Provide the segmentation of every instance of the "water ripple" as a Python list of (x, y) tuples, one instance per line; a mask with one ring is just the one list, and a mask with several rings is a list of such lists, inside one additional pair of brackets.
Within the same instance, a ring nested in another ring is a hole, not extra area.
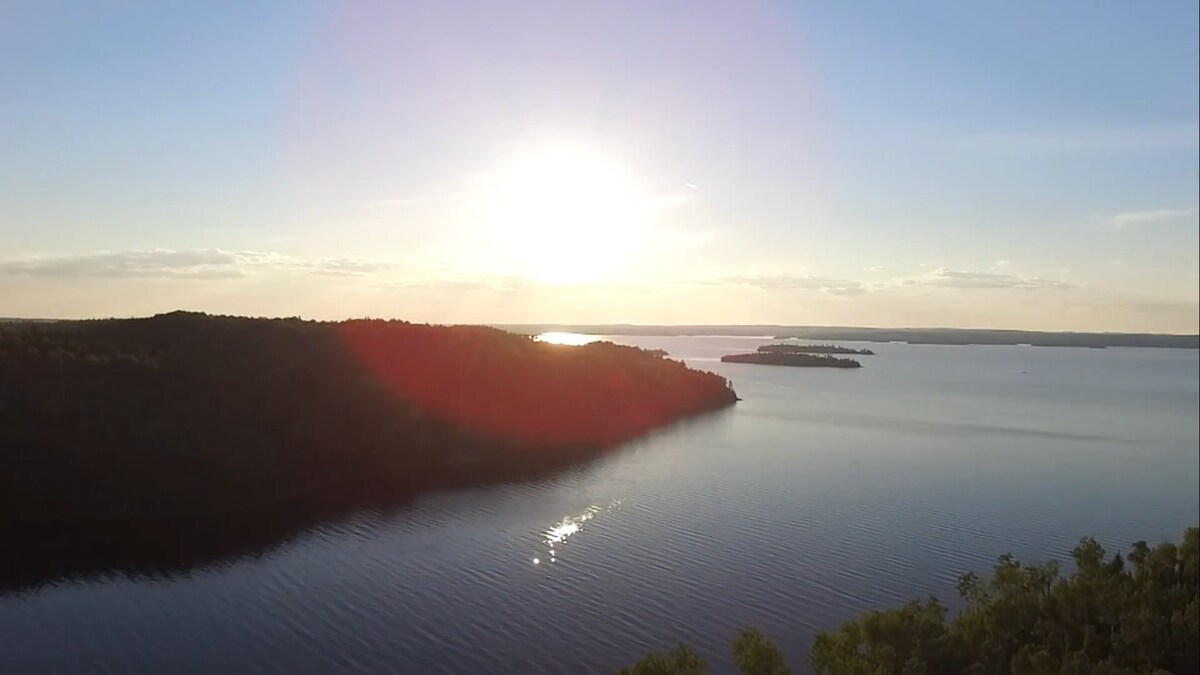
[[(613, 672), (645, 650), (687, 639), (722, 673), (733, 670), (725, 645), (737, 626), (756, 624), (777, 639), (801, 674), (811, 636), (867, 609), (934, 593), (954, 607), (956, 576), (965, 571), (987, 572), (998, 555), (1011, 551), (1025, 560), (1065, 558), (1081, 534), (1093, 534), (1111, 551), (1137, 540), (1175, 537), (1196, 518), (1196, 354), (1078, 353), (1068, 350), (956, 349), (952, 369), (938, 348), (877, 345), (878, 356), (852, 378), (762, 368), (735, 384), (744, 399), (730, 413), (648, 438), (591, 465), (538, 481), (428, 497), (401, 511), (369, 514), (313, 528), (264, 556), (152, 581), (122, 577), (70, 582), (0, 601), (0, 672), (99, 672), (251, 672), (574, 673)], [(649, 338), (634, 343), (693, 360), (747, 346), (738, 340)], [(1040, 372), (1039, 388), (1007, 376), (1022, 369)], [(1109, 359), (1105, 370), (1082, 369), (1083, 359)]]

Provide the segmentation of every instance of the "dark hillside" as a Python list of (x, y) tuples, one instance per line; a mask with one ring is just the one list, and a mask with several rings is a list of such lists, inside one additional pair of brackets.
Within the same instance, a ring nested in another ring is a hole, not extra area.
[(491, 328), (426, 326), (394, 321), (316, 322), (219, 317), (177, 312), (144, 319), (6, 325), (0, 332), (0, 519), (12, 522), (54, 519), (191, 516), (235, 512), (295, 500), (311, 503), (337, 502), (372, 489), (405, 495), (437, 487), (518, 478), (574, 462), (679, 419), (730, 405), (736, 397), (724, 379), (641, 350), (604, 343), (575, 348), (546, 344)]

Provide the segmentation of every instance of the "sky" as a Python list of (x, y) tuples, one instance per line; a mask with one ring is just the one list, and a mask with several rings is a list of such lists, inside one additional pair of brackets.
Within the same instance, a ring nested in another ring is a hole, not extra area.
[(997, 1), (459, 3), (308, 0), (277, 2), (75, 2), (0, 0), (0, 316), (58, 318), (137, 316), (179, 309), (235, 314), (333, 319), (368, 316), (443, 323), (582, 323), (942, 326), (1095, 331), (1197, 332), (1200, 319), (1200, 109), (1197, 2)]

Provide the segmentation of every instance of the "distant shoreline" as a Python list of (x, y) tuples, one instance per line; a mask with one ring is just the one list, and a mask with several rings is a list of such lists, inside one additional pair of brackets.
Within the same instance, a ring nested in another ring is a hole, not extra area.
[[(918, 344), (1104, 348), (1111, 347), (1200, 349), (1200, 334), (1046, 331), (965, 328), (919, 327), (891, 328), (835, 326), (802, 326), (755, 324), (709, 324), (665, 325), (636, 324), (462, 323), (449, 325), (482, 325), (522, 334), (536, 334), (546, 332), (567, 332), (610, 336), (615, 335), (673, 337), (724, 337), (772, 339), (798, 339), (822, 341), (839, 341)], [(0, 323), (48, 323), (76, 320), (37, 318), (0, 317)]]
[(495, 327), (514, 332), (535, 333), (555, 331), (605, 335), (676, 337), (707, 337), (716, 336), (776, 339), (798, 339), (822, 341), (867, 342), (883, 343), (898, 342), (911, 344), (1066, 347), (1098, 348), (1117, 347), (1185, 349), (1200, 349), (1200, 334), (1115, 333), (1059, 332), (989, 329), (931, 328), (892, 328), (764, 325), (688, 325), (666, 326), (615, 324), (490, 324)]

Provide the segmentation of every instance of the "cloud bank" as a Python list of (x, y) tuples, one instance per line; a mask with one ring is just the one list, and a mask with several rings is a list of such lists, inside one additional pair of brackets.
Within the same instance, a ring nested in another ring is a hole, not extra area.
[(1113, 228), (1122, 229), (1130, 227), (1150, 225), (1173, 222), (1197, 215), (1197, 209), (1158, 209), (1153, 210), (1118, 213), (1110, 219), (1109, 223)]
[(899, 284), (905, 286), (928, 286), (961, 289), (1009, 289), (1032, 290), (1065, 290), (1078, 287), (1074, 284), (1059, 280), (1036, 277), (1026, 277), (1010, 274), (991, 272), (956, 270), (945, 268), (939, 268), (921, 276), (899, 280)]
[(865, 292), (866, 288), (862, 282), (851, 280), (815, 275), (796, 275), (781, 274), (777, 275), (747, 275), (726, 277), (720, 280), (721, 283), (753, 286), (764, 290), (799, 290), (818, 291), (829, 295), (844, 296), (856, 295)]
[(149, 278), (204, 279), (236, 278), (244, 275), (239, 254), (213, 249), (190, 251), (159, 250), (110, 252), (54, 257), (33, 257), (0, 261), (0, 274), (32, 276), (54, 278)]
[(306, 260), (280, 254), (245, 251), (227, 251), (211, 248), (198, 250), (169, 250), (163, 249), (105, 252), (60, 256), (34, 256), (0, 261), (0, 275), (16, 275), (49, 278), (81, 279), (86, 278), (208, 280), (241, 278), (260, 270), (287, 270), (334, 276), (364, 276), (400, 268), (397, 262), (339, 258)]

